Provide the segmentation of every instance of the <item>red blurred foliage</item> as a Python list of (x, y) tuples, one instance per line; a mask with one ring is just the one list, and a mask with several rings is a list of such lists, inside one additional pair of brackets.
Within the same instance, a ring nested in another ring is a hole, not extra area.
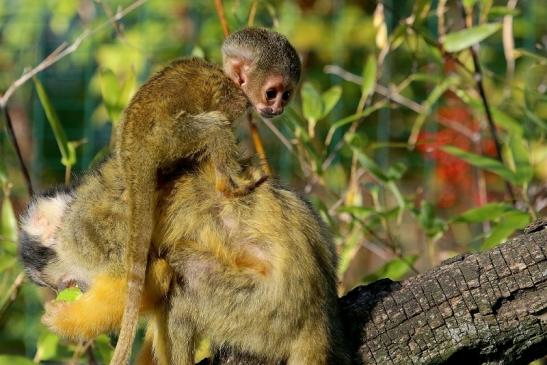
[(437, 199), (437, 205), (441, 208), (466, 207), (479, 204), (479, 193), (474, 178), (473, 168), (464, 161), (441, 150), (443, 146), (449, 145), (454, 146), (466, 151), (492, 156), (495, 156), (495, 146), (492, 140), (483, 138), (480, 143), (480, 149), (478, 149), (473, 140), (480, 132), (479, 124), (474, 118), (469, 109), (455, 94), (449, 91), (443, 97), (444, 105), (438, 108), (436, 115), (440, 127), (438, 131), (432, 132), (422, 131), (418, 138), (417, 150), (427, 158), (435, 161), (435, 176), (438, 184)]

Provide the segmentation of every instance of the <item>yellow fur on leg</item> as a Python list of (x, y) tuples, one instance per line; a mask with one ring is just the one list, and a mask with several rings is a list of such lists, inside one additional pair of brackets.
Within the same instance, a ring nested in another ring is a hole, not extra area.
[(46, 311), (41, 321), (54, 332), (63, 337), (75, 340), (87, 340), (92, 339), (101, 334), (117, 329), (120, 325), (124, 307), (124, 303), (127, 285), (125, 277), (114, 277), (106, 275), (99, 275), (93, 283), (89, 290), (82, 295), (78, 300), (71, 302), (54, 301), (46, 304)]
[(153, 331), (148, 326), (147, 328), (145, 338), (142, 346), (137, 356), (136, 365), (158, 365), (154, 358), (152, 341), (153, 343)]

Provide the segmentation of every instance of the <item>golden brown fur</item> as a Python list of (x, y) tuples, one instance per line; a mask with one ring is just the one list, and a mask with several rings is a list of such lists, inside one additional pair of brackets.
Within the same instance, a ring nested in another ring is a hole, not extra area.
[[(244, 197), (228, 198), (215, 190), (215, 174), (213, 165), (205, 162), (192, 171), (163, 186), (159, 194), (161, 199), (156, 209), (157, 225), (154, 234), (154, 254), (162, 258), (150, 261), (152, 266), (156, 261), (167, 262), (174, 276), (161, 274), (155, 281), (147, 275), (148, 282), (163, 282), (163, 285), (147, 285), (145, 291), (152, 298), (165, 298), (151, 313), (146, 339), (153, 342), (157, 364), (192, 364), (196, 341), (203, 336), (211, 337), (214, 348), (226, 345), (275, 361), (287, 358), (290, 365), (335, 363), (345, 365), (338, 319), (335, 268), (336, 257), (333, 245), (324, 227), (309, 205), (292, 192), (268, 181)], [(61, 231), (80, 232), (72, 236), (62, 232), (65, 242), (58, 242), (59, 261), (70, 260), (65, 267), (76, 268), (81, 264), (90, 274), (92, 269), (118, 265), (124, 249), (114, 245), (118, 230), (125, 231), (123, 216), (117, 217), (120, 226), (111, 224), (110, 211), (126, 212), (126, 203), (119, 199), (125, 193), (116, 186), (119, 182), (115, 163), (109, 161), (104, 164), (96, 174), (90, 175), (73, 195), (73, 199), (64, 215), (63, 222), (71, 222), (71, 215), (78, 215), (79, 227), (61, 224)], [(46, 315), (50, 326), (56, 332), (71, 337), (82, 336), (82, 316), (70, 316), (80, 299)], [(111, 281), (104, 280), (101, 272), (92, 273), (89, 291), (81, 297), (106, 290), (111, 298), (105, 302), (119, 306), (126, 266), (110, 271)], [(85, 310), (99, 331), (112, 330), (117, 322), (112, 321), (105, 327), (103, 317), (114, 316), (119, 321), (119, 312), (89, 305)], [(92, 233), (97, 231), (112, 233), (111, 239), (105, 234), (101, 248), (82, 252), (81, 245), (93, 245), (96, 239)], [(150, 288), (166, 286), (164, 276), (169, 277), (168, 297), (164, 296), (164, 289), (154, 292)], [(93, 196), (100, 197), (84, 210), (78, 210)], [(246, 178), (251, 179), (254, 172), (251, 168)], [(94, 238), (86, 243), (87, 236)]]
[(124, 241), (127, 247), (128, 284), (126, 305), (119, 340), (111, 364), (124, 365), (128, 362), (137, 323), (138, 305), (144, 282), (147, 257), (155, 222), (153, 213), (156, 200), (156, 177), (158, 170), (169, 167), (182, 158), (192, 158), (198, 161), (208, 160), (215, 168), (215, 189), (229, 196), (246, 194), (263, 180), (242, 183), (238, 178), (240, 170), (236, 160), (236, 141), (229, 127), (246, 109), (251, 103), (263, 114), (270, 116), (279, 115), (290, 98), (290, 90), (300, 77), (300, 62), (294, 49), (284, 37), (274, 32), (263, 29), (247, 29), (228, 39), (225, 45), (230, 51), (224, 58), (225, 73), (219, 68), (197, 58), (177, 61), (159, 72), (140, 88), (125, 111), (123, 120), (117, 134), (116, 157), (125, 182), (129, 210), (128, 234)]

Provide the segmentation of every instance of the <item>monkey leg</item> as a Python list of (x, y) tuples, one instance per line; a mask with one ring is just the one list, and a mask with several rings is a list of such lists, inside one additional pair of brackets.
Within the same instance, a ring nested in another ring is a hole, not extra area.
[(153, 331), (147, 326), (145, 337), (141, 348), (137, 356), (136, 365), (158, 365), (154, 357), (153, 342)]
[(290, 355), (287, 361), (287, 365), (300, 365), (304, 364), (327, 365), (328, 362), (329, 346), (326, 324), (321, 325), (321, 322), (315, 322), (311, 324), (312, 320), (308, 320), (308, 322), (300, 332), (296, 340), (291, 347)]
[(123, 308), (119, 303), (123, 303), (126, 290), (126, 281), (124, 277), (120, 278), (104, 275), (100, 275), (94, 282), (88, 291), (81, 296), (78, 300), (71, 302), (54, 301), (46, 304), (46, 311), (41, 321), (54, 332), (63, 337), (75, 340), (87, 340), (92, 339), (99, 335), (113, 330), (119, 327), (122, 318)]
[(196, 332), (193, 322), (187, 319), (185, 314), (182, 316), (170, 313), (168, 320), (168, 334), (171, 341), (171, 359), (170, 364), (190, 365), (194, 365), (195, 353), (198, 338)]
[[(241, 167), (238, 160), (239, 150), (236, 139), (231, 128), (231, 123), (222, 112), (215, 111), (193, 115), (182, 113), (173, 120), (172, 128), (163, 124), (158, 133), (166, 133), (166, 136), (158, 136), (159, 140), (179, 139), (174, 146), (168, 146), (165, 153), (170, 155), (168, 160), (175, 161), (181, 158), (194, 155), (201, 159), (208, 158), (216, 168), (216, 189), (228, 196), (239, 196), (247, 194), (260, 185), (266, 180), (267, 176), (252, 177), (252, 179), (242, 179), (241, 174)], [(185, 150), (179, 146), (187, 146)]]

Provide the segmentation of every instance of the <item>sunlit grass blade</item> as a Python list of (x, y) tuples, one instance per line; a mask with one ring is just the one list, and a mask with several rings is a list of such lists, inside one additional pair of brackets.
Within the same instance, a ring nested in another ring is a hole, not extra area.
[(495, 33), (501, 28), (501, 24), (492, 23), (490, 24), (484, 24), (447, 34), (444, 39), (444, 48), (449, 52), (458, 52), (480, 42)]
[(70, 166), (74, 164), (74, 156), (71, 156), (67, 138), (63, 128), (57, 115), (41, 82), (35, 76), (33, 80), (39, 99), (46, 115), (46, 117), (54, 134), (61, 156), (61, 163), (65, 166)]
[(517, 182), (516, 174), (503, 164), (497, 160), (465, 151), (453, 146), (444, 146), (442, 149), (443, 151), (453, 155), (462, 159), (472, 165), (486, 170), (494, 173), (500, 176), (506, 180), (513, 183)]
[(485, 250), (493, 247), (503, 242), (512, 234), (518, 229), (522, 229), (523, 228), (530, 223), (531, 218), (530, 218), (529, 214), (523, 212), (517, 211), (511, 211), (501, 217), (499, 222), (492, 230), (486, 239), (481, 245), (481, 249)]

